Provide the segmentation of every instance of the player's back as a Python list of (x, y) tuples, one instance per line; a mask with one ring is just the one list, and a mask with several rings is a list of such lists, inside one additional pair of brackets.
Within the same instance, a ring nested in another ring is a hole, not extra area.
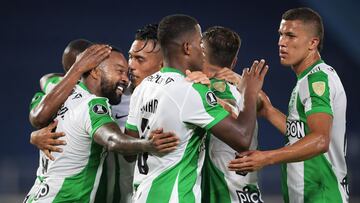
[(135, 168), (134, 183), (136, 192), (133, 199), (137, 202), (200, 202), (200, 172), (203, 162), (204, 155), (202, 147), (205, 130), (210, 128), (224, 117), (228, 115), (221, 107), (217, 106), (216, 100), (213, 93), (204, 85), (190, 83), (186, 81), (183, 73), (176, 69), (170, 68), (162, 68), (160, 71), (146, 78), (135, 90), (131, 99), (129, 118), (126, 127), (136, 129), (141, 137), (147, 139), (151, 131), (157, 128), (163, 128), (164, 132), (174, 132), (180, 139), (180, 143), (175, 151), (160, 157), (145, 153), (138, 157), (137, 164)]

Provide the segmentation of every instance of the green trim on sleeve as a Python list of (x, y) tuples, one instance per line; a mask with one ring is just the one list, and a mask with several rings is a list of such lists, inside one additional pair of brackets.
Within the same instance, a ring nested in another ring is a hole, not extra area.
[(201, 84), (196, 83), (191, 86), (199, 93), (199, 94), (202, 100), (203, 106), (205, 110), (210, 116), (214, 118), (214, 120), (207, 124), (206, 123), (205, 129), (209, 130), (212, 127), (229, 115), (230, 114), (217, 103), (215, 94), (206, 86)]
[(308, 78), (308, 85), (311, 102), (311, 109), (306, 112), (305, 112), (307, 116), (313, 113), (321, 113), (319, 112), (327, 113), (331, 115), (333, 115), (333, 114), (330, 101), (330, 90), (329, 86), (328, 75), (322, 71), (319, 71), (312, 74), (308, 75), (307, 80)]
[(129, 130), (138, 132), (138, 130), (136, 126), (134, 125), (132, 125), (126, 122), (125, 127), (125, 128)]
[(205, 127), (206, 130), (209, 130), (215, 125), (221, 121), (229, 115), (229, 112), (225, 111), (224, 112), (220, 112), (214, 120), (207, 125)]
[(112, 122), (116, 123), (112, 117), (110, 115), (110, 107), (107, 98), (103, 98), (99, 97), (93, 99), (88, 102), (90, 119), (91, 123), (91, 128), (90, 137), (92, 138), (97, 129), (105, 124)]
[(44, 92), (36, 92), (31, 101), (29, 109), (30, 111), (34, 109), (41, 101), (44, 96), (45, 96)]
[(60, 76), (52, 76), (54, 77), (50, 77), (46, 82), (44, 86), (44, 92), (46, 92), (46, 90), (49, 84), (51, 83), (55, 85), (57, 85), (62, 79), (62, 77)]

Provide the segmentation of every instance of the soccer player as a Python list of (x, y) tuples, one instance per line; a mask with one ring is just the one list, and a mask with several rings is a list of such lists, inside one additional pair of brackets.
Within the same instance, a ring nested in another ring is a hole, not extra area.
[[(44, 96), (52, 90), (61, 80), (64, 75), (64, 73), (51, 73), (43, 76), (40, 80), (40, 85), (41, 91), (36, 93), (33, 98), (30, 105), (30, 110), (29, 119), (33, 126), (39, 128), (47, 125), (49, 121), (48, 120), (52, 121), (55, 116), (56, 112), (58, 108), (53, 111), (50, 111), (54, 114), (50, 115), (42, 114), (42, 110), (46, 110), (48, 111), (52, 109), (52, 107), (46, 104), (52, 105), (52, 102), (40, 104), (43, 106), (40, 110), (38, 106), (42, 100)], [(38, 130), (31, 133), (31, 137), (30, 142), (41, 150), (49, 159), (54, 160), (54, 158), (49, 151), (57, 152), (61, 152), (61, 148), (57, 147), (60, 145), (64, 145), (65, 144), (64, 140), (56, 139), (65, 135), (61, 132), (52, 132), (55, 128), (57, 124), (56, 120), (55, 122), (46, 127)], [(70, 69), (76, 60), (76, 56), (90, 47), (93, 43), (87, 40), (83, 39), (77, 39), (70, 42), (66, 47), (63, 53), (62, 59), (62, 63), (65, 73)]]
[(209, 90), (207, 86), (200, 84), (195, 84), (185, 80), (185, 70), (196, 71), (201, 71), (203, 64), (203, 54), (201, 46), (201, 30), (199, 24), (194, 18), (184, 15), (174, 15), (163, 18), (159, 25), (158, 32), (158, 38), (163, 56), (163, 68), (159, 71), (143, 80), (133, 93), (130, 104), (130, 110), (126, 127), (127, 134), (144, 139), (148, 139), (150, 130), (161, 127), (166, 131), (172, 131), (180, 137), (180, 143), (176, 151), (161, 157), (153, 156), (156, 154), (146, 153), (139, 155), (135, 169), (134, 182), (135, 192), (133, 198), (134, 202), (201, 202), (200, 187), (200, 174), (204, 156), (203, 147), (204, 134), (206, 130), (210, 130), (217, 137), (238, 151), (246, 150), (250, 146), (256, 119), (256, 103), (257, 95), (262, 86), (264, 77), (268, 69), (263, 62), (255, 62), (250, 70), (246, 69), (243, 74), (243, 81), (247, 87), (244, 93), (245, 103), (245, 109), (236, 120), (229, 116), (229, 113), (217, 104), (216, 97), (213, 92)]
[[(237, 152), (215, 136), (208, 134), (206, 141), (206, 152), (203, 172), (202, 175), (203, 182), (202, 202), (207, 203), (212, 203), (251, 202), (247, 200), (250, 199), (254, 202), (263, 202), (258, 188), (257, 179), (257, 172), (245, 173), (238, 173), (228, 170), (227, 166), (230, 161), (235, 158)], [(209, 77), (214, 76), (226, 67), (231, 70), (235, 67), (240, 46), (241, 40), (238, 34), (230, 29), (218, 26), (214, 26), (207, 29), (203, 34), (203, 45), (205, 56), (204, 71)], [(229, 108), (230, 112), (234, 112), (235, 119), (243, 108), (243, 97), (235, 85), (229, 83), (222, 79), (211, 78), (211, 89), (219, 100), (222, 100)], [(257, 148), (257, 125), (249, 148), (253, 150)]]
[[(42, 173), (29, 193), (24, 202), (94, 202), (97, 189), (102, 170), (102, 164), (104, 160), (105, 154), (104, 146), (107, 151), (114, 151), (125, 154), (134, 154), (147, 151), (161, 154), (169, 152), (175, 149), (178, 141), (176, 137), (169, 134), (154, 134), (147, 140), (135, 139), (123, 134), (115, 122), (110, 115), (110, 104), (114, 105), (120, 102), (122, 93), (128, 85), (128, 65), (123, 55), (119, 52), (106, 45), (93, 45), (85, 51), (69, 71), (73, 70), (83, 74), (83, 81), (77, 84), (68, 98), (62, 106), (59, 111), (56, 118), (58, 121), (57, 131), (65, 132), (67, 144), (63, 148), (63, 153), (54, 153), (55, 160), (42, 159), (39, 167)], [(55, 89), (61, 84), (59, 83), (54, 89)]]
[(257, 170), (267, 165), (279, 163), (283, 163), (282, 168), (282, 185), (284, 202), (348, 202), (348, 190), (347, 169), (345, 160), (346, 148), (345, 130), (346, 126), (346, 95), (342, 84), (335, 70), (321, 59), (320, 53), (322, 46), (324, 33), (322, 20), (318, 13), (308, 8), (296, 8), (287, 11), (283, 14), (279, 29), (279, 53), (281, 65), (290, 66), (297, 76), (297, 82), (290, 97), (287, 117), (277, 109), (273, 107), (267, 97), (263, 94), (263, 108), (260, 113), (285, 135), (287, 142), (285, 147), (278, 149), (266, 151), (249, 151), (241, 154), (242, 158), (232, 161), (229, 166), (231, 170), (248, 171)]

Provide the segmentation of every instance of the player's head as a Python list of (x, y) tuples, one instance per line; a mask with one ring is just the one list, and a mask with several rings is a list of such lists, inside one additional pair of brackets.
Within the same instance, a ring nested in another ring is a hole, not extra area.
[(319, 52), (322, 48), (324, 32), (322, 20), (318, 13), (309, 8), (295, 8), (287, 11), (283, 14), (279, 29), (279, 43), (278, 41), (280, 56), (280, 62), (284, 65), (288, 65), (293, 66), (298, 64), (310, 55)]
[(230, 29), (219, 26), (215, 26), (207, 29), (203, 34), (203, 45), (205, 57), (204, 73), (208, 66), (207, 64), (220, 67), (226, 67), (232, 69), (234, 68), (237, 60), (237, 55), (241, 44), (241, 40), (238, 34)]
[(203, 62), (204, 58), (203, 53), (201, 46), (201, 29), (196, 19), (192, 17), (185, 15), (179, 14), (164, 17), (159, 24), (158, 33), (158, 37), (163, 55), (164, 59), (164, 62), (168, 62), (172, 60), (179, 60), (191, 70), (202, 70)]
[(131, 71), (131, 80), (132, 84), (136, 86), (139, 85), (142, 80), (146, 77), (160, 70), (162, 66), (163, 62), (162, 54), (160, 50), (160, 44), (158, 43), (157, 32), (158, 24), (148, 24), (138, 30), (135, 35), (135, 39), (130, 48), (129, 53), (129, 67)]
[(109, 57), (103, 61), (95, 68), (88, 73), (84, 75), (85, 79), (90, 77), (94, 85), (98, 91), (98, 96), (100, 96), (108, 98), (111, 105), (115, 105), (120, 103), (123, 92), (125, 92), (129, 82), (128, 75), (128, 64), (126, 59), (122, 53), (117, 49), (113, 47)]
[(84, 51), (94, 43), (84, 39), (77, 39), (72, 41), (66, 46), (66, 47), (63, 53), (62, 60), (62, 64), (65, 71), (66, 72), (69, 70), (76, 60), (77, 55), (83, 52)]

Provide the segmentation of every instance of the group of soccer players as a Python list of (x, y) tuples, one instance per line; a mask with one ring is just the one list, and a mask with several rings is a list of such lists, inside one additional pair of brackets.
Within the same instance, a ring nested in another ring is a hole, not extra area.
[[(129, 52), (128, 62), (118, 48), (103, 44), (97, 44), (81, 39), (70, 42), (64, 51), (62, 60), (65, 73), (44, 75), (41, 80), (41, 91), (35, 94), (30, 107), (30, 120), (33, 126), (40, 129), (31, 133), (31, 143), (41, 149), (36, 181), (23, 202), (202, 202), (263, 202), (257, 182), (256, 171), (267, 165), (282, 163), (282, 186), (284, 202), (348, 202), (347, 173), (345, 158), (346, 141), (345, 134), (346, 94), (334, 69), (325, 63), (320, 56), (323, 39), (323, 27), (321, 17), (314, 11), (308, 8), (298, 8), (289, 10), (283, 14), (279, 29), (279, 53), (281, 64), (291, 67), (298, 79), (290, 99), (287, 117), (274, 107), (265, 93), (261, 90), (268, 68), (264, 60), (257, 60), (240, 75), (232, 71), (236, 64), (241, 41), (239, 35), (230, 29), (219, 26), (210, 27), (203, 34), (197, 20), (190, 16), (177, 14), (164, 17), (159, 24), (149, 24), (138, 30)], [(286, 136), (286, 146), (279, 149), (264, 151), (257, 150), (257, 116), (263, 116)]]

